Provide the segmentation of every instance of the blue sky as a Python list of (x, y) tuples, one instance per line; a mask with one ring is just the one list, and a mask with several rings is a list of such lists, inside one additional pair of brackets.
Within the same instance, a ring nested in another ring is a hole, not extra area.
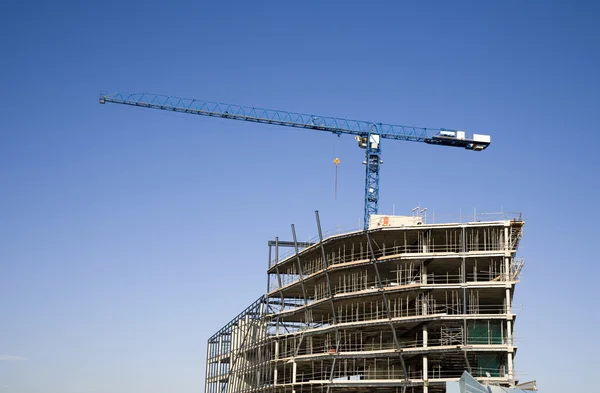
[[(290, 224), (295, 222), (300, 240), (316, 235), (313, 210), (319, 209), (324, 229), (349, 228), (362, 218), (364, 169), (362, 152), (351, 137), (159, 112), (97, 103), (100, 91), (150, 92), (396, 124), (451, 128), (492, 135), (492, 145), (483, 154), (406, 142), (385, 141), (381, 183), (381, 212), (404, 214), (418, 204), (440, 214), (456, 215), (461, 211), (522, 211), (527, 224), (520, 254), (527, 260), (514, 302), (521, 307), (515, 328), (519, 344), (516, 369), (521, 380), (537, 379), (543, 392), (581, 391), (598, 369), (596, 328), (600, 322), (596, 308), (600, 270), (594, 250), (600, 209), (597, 203), (600, 87), (599, 7), (591, 1), (342, 2), (115, 2), (3, 2), (0, 9), (0, 220), (0, 393), (147, 392), (203, 392), (205, 340), (266, 290), (267, 239), (291, 237)], [(333, 198), (335, 156), (340, 157), (338, 198)]]

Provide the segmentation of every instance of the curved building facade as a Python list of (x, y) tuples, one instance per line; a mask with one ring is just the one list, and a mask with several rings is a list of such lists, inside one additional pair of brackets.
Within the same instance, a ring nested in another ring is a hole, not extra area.
[[(269, 291), (236, 317), (209, 339), (206, 375), (206, 393), (269, 392), (283, 393), (318, 392), (445, 392), (446, 381), (458, 381), (465, 370), (480, 381), (501, 386), (514, 386), (514, 319), (512, 298), (523, 262), (515, 257), (524, 222), (519, 218), (461, 223), (426, 224), (413, 217), (382, 217), (371, 223), (371, 229), (332, 236), (312, 244), (288, 242), (275, 242), (275, 257), (267, 269)], [(295, 246), (287, 257), (278, 257), (282, 245)]]

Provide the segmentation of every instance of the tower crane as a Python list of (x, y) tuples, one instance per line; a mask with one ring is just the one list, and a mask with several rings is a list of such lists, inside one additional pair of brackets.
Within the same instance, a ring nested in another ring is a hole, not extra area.
[(428, 144), (463, 148), (474, 151), (482, 151), (491, 144), (491, 136), (482, 134), (474, 134), (468, 137), (464, 131), (440, 128), (426, 128), (362, 121), (308, 114), (212, 102), (194, 99), (146, 93), (128, 93), (119, 92), (110, 94), (101, 94), (99, 104), (111, 103), (221, 118), (328, 132), (338, 135), (345, 134), (354, 135), (360, 148), (365, 149), (365, 165), (366, 169), (364, 195), (364, 229), (368, 228), (370, 215), (379, 213), (379, 171), (381, 163), (381, 139), (387, 139), (417, 142), (423, 142)]

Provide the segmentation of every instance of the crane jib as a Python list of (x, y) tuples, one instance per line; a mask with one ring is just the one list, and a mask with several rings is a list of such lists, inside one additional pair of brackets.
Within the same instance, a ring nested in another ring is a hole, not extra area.
[(337, 135), (346, 134), (355, 135), (361, 148), (365, 149), (366, 158), (364, 162), (366, 169), (365, 188), (364, 228), (368, 229), (370, 215), (378, 213), (379, 187), (379, 166), (382, 164), (380, 138), (417, 142), (422, 142), (433, 145), (464, 148), (468, 150), (479, 151), (486, 149), (491, 143), (491, 136), (482, 134), (474, 134), (467, 138), (465, 131), (404, 126), (298, 113), (197, 100), (178, 97), (144, 93), (114, 93), (107, 95), (101, 95), (99, 100), (102, 105), (108, 102), (168, 111), (192, 114), (288, 127), (308, 129), (333, 133)]

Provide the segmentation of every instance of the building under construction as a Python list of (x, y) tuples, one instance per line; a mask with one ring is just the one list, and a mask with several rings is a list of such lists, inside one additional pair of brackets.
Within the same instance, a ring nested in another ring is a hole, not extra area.
[(446, 223), (426, 223), (421, 217), (372, 216), (368, 230), (353, 231), (323, 238), (317, 214), (318, 237), (314, 242), (298, 243), (293, 229), (293, 242), (269, 242), (268, 291), (209, 339), (206, 364), (206, 393), (268, 392), (283, 393), (352, 391), (358, 393), (376, 390), (380, 392), (446, 392), (446, 381), (458, 381), (465, 370), (481, 382), (502, 386), (514, 386), (514, 319), (512, 299), (523, 261), (515, 258), (524, 223), (520, 215), (499, 217), (483, 216)]

